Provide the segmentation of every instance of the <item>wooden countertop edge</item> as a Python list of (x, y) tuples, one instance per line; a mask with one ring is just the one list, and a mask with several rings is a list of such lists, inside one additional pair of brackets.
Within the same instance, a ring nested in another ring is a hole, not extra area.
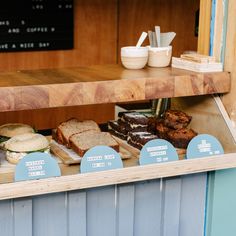
[(187, 160), (165, 163), (131, 167), (106, 171), (66, 176), (45, 179), (29, 181), (18, 182), (0, 185), (0, 200), (25, 197), (46, 194), (67, 191), (98, 187), (109, 185), (126, 183), (168, 177), (205, 172), (223, 169), (234, 168), (236, 167), (236, 153), (227, 154), (218, 156)]
[(0, 111), (11, 111), (26, 110), (72, 106), (122, 102), (153, 99), (167, 97), (175, 97), (194, 96), (219, 93), (226, 93), (230, 91), (231, 81), (230, 74), (227, 72), (219, 72), (215, 73), (204, 73), (180, 75), (176, 74), (160, 76), (156, 78), (152, 76), (133, 79), (127, 79), (100, 81), (88, 81), (63, 83), (32, 85), (27, 85), (8, 87), (0, 87), (0, 100), (2, 101), (0, 105)]

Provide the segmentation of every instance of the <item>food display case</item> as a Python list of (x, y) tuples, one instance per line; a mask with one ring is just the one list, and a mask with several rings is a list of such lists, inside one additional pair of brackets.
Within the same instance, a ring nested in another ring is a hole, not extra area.
[[(122, 148), (121, 155), (128, 157), (123, 160), (124, 168), (91, 173), (80, 173), (80, 164), (68, 165), (55, 156), (63, 176), (37, 180), (14, 182), (15, 166), (10, 164), (1, 155), (0, 178), (0, 224), (1, 234), (9, 236), (17, 235), (46, 235), (50, 236), (97, 235), (109, 236), (114, 235), (162, 235), (197, 236), (206, 234), (213, 236), (218, 214), (213, 215), (213, 211), (217, 212), (218, 208), (210, 201), (214, 198), (219, 201), (217, 193), (218, 186), (211, 171), (236, 168), (234, 132), (221, 100), (213, 95), (227, 94), (225, 104), (230, 103), (234, 87), (234, 73), (224, 72), (199, 73), (171, 68), (147, 68), (140, 70), (126, 70), (119, 63), (119, 48), (125, 44), (134, 42), (137, 38), (135, 34), (144, 26), (153, 24), (157, 17), (166, 29), (174, 28), (186, 37), (179, 37), (174, 47), (174, 56), (186, 50), (196, 50), (197, 38), (189, 33), (195, 19), (194, 15), (199, 6), (199, 1), (178, 1), (178, 9), (175, 3), (149, 0), (145, 3), (130, 1), (101, 1), (97, 0), (79, 1), (75, 2), (76, 19), (75, 38), (76, 48), (71, 52), (41, 52), (36, 55), (24, 53), (11, 55), (19, 62), (13, 72), (6, 64), (12, 57), (0, 54), (3, 62), (0, 75), (0, 109), (3, 119), (11, 121), (22, 117), (26, 120), (26, 111), (40, 111), (43, 118), (37, 119), (37, 127), (55, 128), (55, 123), (59, 123), (58, 115), (62, 119), (72, 116), (70, 112), (82, 108), (81, 116), (83, 119), (94, 118), (102, 124), (110, 119), (108, 113), (113, 114), (115, 103), (142, 101), (161, 98), (171, 98), (171, 107), (185, 112), (193, 117), (191, 127), (199, 133), (206, 133), (215, 136), (222, 144), (226, 154), (196, 159), (182, 159), (177, 161), (139, 166), (139, 152), (124, 142), (119, 143)], [(201, 0), (200, 23), (209, 9)], [(184, 27), (175, 24), (185, 12), (186, 19)], [(97, 15), (91, 20), (96, 24), (85, 27), (88, 16)], [(159, 16), (155, 11), (150, 11), (150, 6), (162, 6)], [(174, 20), (168, 21), (162, 16), (168, 12)], [(78, 30), (80, 26), (87, 33), (86, 37)], [(32, 58), (40, 60), (37, 65), (32, 63)], [(138, 14), (138, 28), (132, 22), (136, 19)], [(198, 43), (204, 38), (201, 29)], [(130, 22), (126, 22), (128, 11), (130, 15)], [(50, 125), (43, 124), (44, 116)], [(89, 64), (104, 64), (95, 66), (86, 66)], [(143, 14), (148, 17), (144, 23)], [(52, 125), (51, 118), (57, 119)], [(99, 41), (99, 49), (94, 45)], [(42, 69), (46, 68), (60, 67), (56, 69)], [(24, 64), (19, 63), (24, 57)], [(204, 32), (206, 37), (209, 32)], [(173, 14), (173, 8), (177, 14)]]
[[(165, 192), (168, 201), (168, 191), (181, 191), (182, 184), (190, 179), (198, 182), (201, 178), (202, 196), (199, 200), (204, 202), (206, 178), (206, 171), (235, 167), (236, 163), (234, 156), (235, 146), (224, 119), (212, 96), (216, 93), (226, 93), (230, 91), (230, 74), (226, 72), (198, 73), (169, 68), (148, 68), (138, 71), (127, 70), (118, 65), (105, 65), (88, 67), (48, 70), (41, 70), (9, 72), (15, 79), (12, 83), (6, 84), (5, 79), (9, 73), (1, 73), (1, 107), (2, 111), (45, 108), (58, 106), (83, 105), (98, 103), (114, 103), (168, 97), (172, 97), (172, 108), (185, 111), (193, 117), (192, 127), (200, 133), (209, 133), (219, 138), (225, 149), (226, 154), (218, 157), (208, 157), (200, 159), (184, 160), (167, 163), (139, 166), (138, 161), (139, 154), (127, 145), (125, 150), (131, 157), (124, 161), (124, 168), (93, 173), (79, 174), (79, 164), (71, 166), (59, 163), (62, 173), (61, 177), (19, 182), (14, 182), (14, 166), (4, 161), (1, 165), (1, 189), (0, 196), (2, 200), (26, 197), (30, 203), (30, 209), (34, 204), (35, 199), (44, 199), (53, 196), (60, 196), (67, 202), (66, 196), (72, 196), (88, 194), (92, 191), (99, 192), (103, 195), (107, 191), (114, 196), (118, 196), (114, 191), (118, 188), (121, 194), (129, 188), (136, 189), (135, 185), (140, 186), (144, 185), (148, 188), (153, 185), (158, 185), (159, 197)], [(99, 195), (91, 194), (91, 198), (99, 199)], [(188, 176), (183, 177), (187, 174), (202, 173), (202, 174)], [(40, 197), (32, 197), (43, 194), (50, 194)], [(30, 83), (23, 78), (30, 77)], [(201, 217), (199, 223), (203, 223), (203, 218)], [(224, 137), (220, 136), (224, 129)], [(165, 190), (160, 189), (162, 185)], [(50, 80), (47, 79), (50, 73)], [(78, 196), (78, 201), (82, 200)], [(166, 209), (163, 214), (167, 214)], [(177, 180), (178, 185), (174, 184)], [(164, 206), (168, 208), (169, 204)], [(173, 190), (171, 187), (174, 183)]]

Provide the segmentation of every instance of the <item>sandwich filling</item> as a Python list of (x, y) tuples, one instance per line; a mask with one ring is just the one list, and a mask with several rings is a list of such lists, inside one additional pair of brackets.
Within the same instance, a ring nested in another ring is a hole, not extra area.
[(28, 154), (36, 152), (48, 153), (49, 155), (50, 151), (50, 147), (47, 147), (47, 148), (39, 150), (27, 152), (17, 152), (9, 150), (7, 150), (6, 155), (8, 157), (15, 160), (20, 160), (22, 159)]

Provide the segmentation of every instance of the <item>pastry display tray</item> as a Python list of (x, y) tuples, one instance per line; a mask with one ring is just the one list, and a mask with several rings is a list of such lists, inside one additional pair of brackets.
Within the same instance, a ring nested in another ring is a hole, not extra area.
[(191, 127), (199, 133), (207, 133), (216, 137), (223, 144), (225, 155), (214, 156), (187, 160), (186, 159), (172, 162), (139, 166), (138, 155), (138, 150), (129, 146), (126, 142), (119, 140), (121, 148), (121, 156), (124, 151), (127, 158), (123, 162), (124, 167), (120, 169), (89, 173), (84, 174), (80, 174), (79, 168), (80, 164), (69, 165), (65, 165), (60, 158), (56, 157), (62, 173), (61, 177), (19, 182), (13, 182), (14, 170), (15, 166), (8, 163), (3, 157), (1, 158), (0, 177), (0, 199), (8, 199), (57, 192), (88, 188), (146, 180), (197, 173), (236, 167), (236, 146), (230, 130), (222, 114), (213, 97), (209, 96), (192, 97), (187, 99), (181, 98), (172, 99), (172, 108), (179, 109), (184, 111), (193, 117), (191, 123)]

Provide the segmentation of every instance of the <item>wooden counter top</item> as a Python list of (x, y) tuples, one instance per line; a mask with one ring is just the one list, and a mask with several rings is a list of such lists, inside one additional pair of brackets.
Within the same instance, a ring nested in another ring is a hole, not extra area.
[(236, 160), (235, 153), (231, 154), (227, 154), (219, 156), (202, 158), (198, 159), (186, 160), (158, 164), (154, 164), (143, 166), (136, 166), (127, 168), (98, 172), (83, 174), (77, 174), (66, 176), (45, 179), (2, 184), (0, 186), (0, 200), (18, 198), (22, 197), (39, 195), (43, 194), (76, 190), (110, 185), (140, 181), (174, 176), (204, 172), (223, 169), (234, 168), (236, 167)]
[(119, 65), (105, 65), (99, 66), (58, 69), (32, 70), (28, 71), (4, 72), (0, 72), (0, 111), (24, 110), (68, 106), (94, 104), (111, 103), (151, 99), (165, 97), (176, 97), (220, 93), (225, 93), (230, 91), (230, 75), (226, 72), (204, 73), (197, 73), (183, 70), (168, 68), (148, 68), (141, 70), (127, 70)]

